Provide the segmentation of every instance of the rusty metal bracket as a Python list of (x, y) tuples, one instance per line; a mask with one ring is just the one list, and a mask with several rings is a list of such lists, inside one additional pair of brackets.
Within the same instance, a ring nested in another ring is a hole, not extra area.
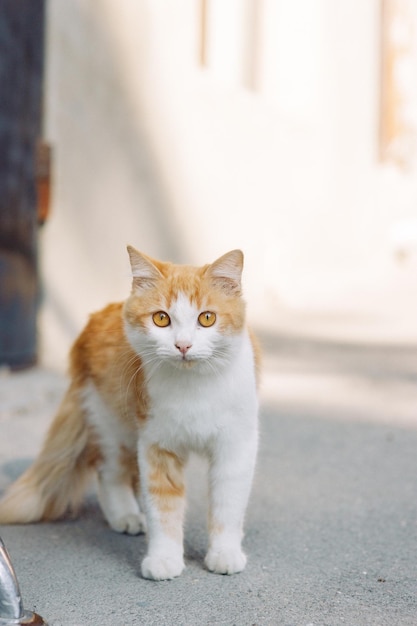
[(36, 176), (37, 204), (37, 209), (38, 225), (41, 226), (45, 223), (49, 216), (51, 203), (52, 157), (52, 148), (48, 143), (41, 141), (37, 143), (35, 168)]

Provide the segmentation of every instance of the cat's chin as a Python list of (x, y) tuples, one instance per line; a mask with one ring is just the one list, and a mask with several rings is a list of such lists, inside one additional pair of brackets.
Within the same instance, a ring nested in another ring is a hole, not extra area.
[[(210, 363), (204, 359), (198, 358), (193, 359), (189, 358), (190, 359), (178, 359), (170, 361), (169, 363), (171, 367), (178, 371), (188, 371), (192, 370), (197, 373), (203, 375), (212, 374), (217, 372)], [(221, 366), (219, 363), (216, 369), (218, 373), (221, 372)]]
[(172, 362), (175, 368), (182, 370), (191, 369), (197, 366), (197, 365), (199, 361), (196, 359), (177, 359)]

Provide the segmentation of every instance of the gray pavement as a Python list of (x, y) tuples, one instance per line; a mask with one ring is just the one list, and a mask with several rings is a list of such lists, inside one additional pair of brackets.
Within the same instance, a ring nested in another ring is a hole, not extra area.
[[(259, 462), (246, 523), (245, 548), (249, 558), (245, 572), (228, 578), (209, 573), (202, 568), (206, 542), (205, 465), (194, 458), (189, 471), (189, 501), (186, 528), (186, 571), (179, 580), (157, 583), (140, 579), (139, 565), (145, 551), (145, 538), (118, 535), (107, 528), (92, 494), (88, 499), (79, 520), (19, 527), (5, 526), (0, 531), (16, 568), (26, 608), (40, 612), (52, 626), (207, 625), (230, 626), (280, 625), (291, 626), (409, 626), (417, 624), (417, 348), (359, 345), (265, 334), (265, 369)], [(66, 381), (60, 374), (39, 369), (0, 377), (0, 491), (34, 457)]]

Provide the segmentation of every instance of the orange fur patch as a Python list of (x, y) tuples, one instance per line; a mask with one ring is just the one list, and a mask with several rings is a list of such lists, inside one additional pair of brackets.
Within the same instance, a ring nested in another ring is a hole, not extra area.
[(260, 344), (257, 338), (251, 329), (249, 329), (249, 333), (253, 351), (254, 356), (254, 360), (256, 381), (259, 386), (260, 378), (260, 374), (262, 362), (262, 352)]
[(178, 456), (171, 452), (162, 449), (155, 445), (148, 450), (148, 461), (150, 466), (149, 481), (149, 491), (154, 497), (158, 499), (160, 510), (166, 510), (171, 509), (176, 498), (183, 498), (185, 494), (185, 489), (183, 477), (183, 471), (184, 463)]
[(108, 306), (101, 311), (92, 315), (87, 325), (73, 346), (71, 353), (71, 365), (70, 370), (73, 378), (81, 388), (88, 380), (92, 380), (105, 401), (115, 414), (119, 415), (122, 421), (127, 426), (136, 434), (137, 420), (142, 420), (146, 418), (147, 410), (147, 399), (140, 357), (133, 351), (125, 336), (123, 324), (123, 303), (116, 303)]
[(155, 445), (149, 449), (147, 456), (150, 467), (148, 488), (150, 494), (154, 500), (160, 515), (160, 520), (166, 534), (178, 542), (182, 540), (182, 521), (185, 502), (185, 489), (183, 473), (184, 462), (178, 456), (171, 452), (162, 449)]

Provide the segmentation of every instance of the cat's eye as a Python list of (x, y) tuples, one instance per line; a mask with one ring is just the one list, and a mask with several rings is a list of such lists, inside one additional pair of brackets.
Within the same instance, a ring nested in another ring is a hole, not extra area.
[(205, 327), (209, 327), (213, 325), (215, 323), (216, 319), (216, 314), (212, 312), (208, 311), (204, 311), (206, 312), (203, 312), (199, 315), (198, 320), (201, 326)]
[(153, 323), (159, 327), (166, 327), (170, 325), (171, 321), (169, 315), (165, 312), (161, 311), (158, 311), (152, 315)]

